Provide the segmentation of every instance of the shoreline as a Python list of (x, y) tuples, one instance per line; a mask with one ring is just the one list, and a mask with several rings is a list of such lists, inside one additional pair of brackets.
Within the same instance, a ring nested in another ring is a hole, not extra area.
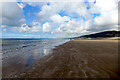
[[(41, 58), (40, 60), (36, 61), (32, 68), (32, 69), (29, 70), (19, 74), (14, 75), (16, 76), (11, 76), (11, 78), (120, 78), (118, 74), (119, 74), (118, 69), (118, 41), (120, 40), (98, 40), (74, 39), (75, 40), (71, 40), (52, 49), (52, 51), (47, 55)], [(4, 76), (3, 78), (5, 78)]]
[[(48, 42), (47, 40), (42, 42), (42, 46), (38, 44), (39, 45), (33, 44), (29, 46), (27, 45), (22, 45), (22, 46), (16, 49), (12, 49), (17, 51), (12, 51), (11, 49), (7, 49), (11, 51), (9, 52), (4, 53), (4, 57), (2, 57), (3, 61), (2, 63), (3, 63), (2, 71), (3, 73), (3, 77), (6, 78), (12, 78), (16, 77), (21, 73), (27, 72), (26, 71), (31, 69), (34, 64), (37, 63), (38, 60), (47, 55), (52, 52), (50, 51), (55, 48), (55, 47), (63, 44), (69, 41), (67, 38), (67, 40), (65, 39), (66, 40), (62, 39), (60, 39), (58, 40), (53, 41), (52, 39), (51, 43), (49, 43), (50, 41)], [(26, 47), (21, 47), (24, 46)]]
[(118, 41), (116, 40), (82, 40), (77, 39), (73, 40), (70, 40), (70, 41), (56, 47), (55, 47), (49, 55), (45, 56), (38, 61), (37, 64), (35, 64), (33, 68), (26, 73), (23, 73), (18, 76), (18, 77), (23, 78), (120, 78), (118, 74), (118, 54), (118, 45), (117, 47)]

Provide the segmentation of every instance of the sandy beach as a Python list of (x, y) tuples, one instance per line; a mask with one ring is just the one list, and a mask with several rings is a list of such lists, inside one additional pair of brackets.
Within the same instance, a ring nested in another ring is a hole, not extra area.
[(32, 69), (26, 72), (22, 73), (18, 76), (16, 77), (25, 78), (120, 78), (118, 70), (118, 40), (82, 40), (76, 39), (78, 40), (73, 40), (66, 43), (62, 45), (58, 46), (52, 50), (52, 53), (42, 58), (36, 63)]

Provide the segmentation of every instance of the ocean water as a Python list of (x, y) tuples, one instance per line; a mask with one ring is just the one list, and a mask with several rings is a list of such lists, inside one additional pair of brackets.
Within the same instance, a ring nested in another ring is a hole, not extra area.
[(21, 39), (6, 39), (2, 40), (2, 54), (3, 52), (2, 57), (3, 61), (2, 62), (3, 74), (9, 76), (11, 75), (9, 74), (14, 74), (28, 69), (32, 67), (32, 65), (42, 57), (50, 53), (53, 48), (55, 48), (55, 46), (58, 46), (69, 41), (69, 39), (34, 39), (30, 40), (29, 38), (29, 40), (27, 39), (21, 40), (23, 39), (19, 40)]

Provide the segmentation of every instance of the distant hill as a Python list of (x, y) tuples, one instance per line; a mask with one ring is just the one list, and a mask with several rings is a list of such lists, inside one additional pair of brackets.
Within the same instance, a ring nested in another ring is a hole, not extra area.
[(120, 37), (120, 31), (105, 31), (103, 32), (96, 33), (94, 34), (86, 35), (78, 37), (75, 38), (103, 38), (116, 37)]

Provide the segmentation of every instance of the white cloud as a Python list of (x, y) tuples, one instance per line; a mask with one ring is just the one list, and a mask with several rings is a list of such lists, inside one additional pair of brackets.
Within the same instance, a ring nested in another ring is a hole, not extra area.
[[(84, 26), (84, 22), (82, 20), (81, 21), (77, 21), (76, 19), (72, 19), (72, 20), (70, 20), (68, 23), (63, 24), (58, 29), (59, 32), (67, 32), (67, 33), (80, 33), (81, 32), (82, 33), (82, 31), (84, 31), (85, 26)], [(84, 26), (84, 27), (83, 26)]]
[[(70, 33), (75, 33), (86, 34), (86, 33), (99, 31), (108, 30), (117, 29), (118, 19), (118, 12), (117, 7), (118, 9), (117, 5), (118, 6), (117, 4), (118, 0), (96, 0), (96, 4), (92, 3), (84, 4), (86, 3), (76, 2), (67, 2), (69, 3), (63, 2), (64, 3), (58, 2), (59, 3), (55, 2), (51, 2), (50, 5), (43, 5), (42, 9), (38, 14), (38, 15), (40, 22), (42, 22), (46, 20), (48, 20), (47, 25), (47, 27), (49, 23), (49, 26), (52, 32), (61, 32), (65, 33), (63, 32)], [(82, 19), (81, 17), (76, 19), (71, 18), (67, 16), (65, 16), (61, 17), (60, 15), (56, 14), (62, 10), (65, 11), (69, 16), (73, 16), (75, 14), (73, 13), (77, 13), (75, 15), (77, 14), (77, 16), (82, 16), (88, 21), (82, 21)], [(93, 13), (100, 13), (100, 16), (98, 16), (94, 19), (93, 19), (91, 14), (95, 14)], [(57, 31), (56, 31), (56, 27), (54, 26), (61, 26), (57, 28)], [(69, 23), (64, 23), (65, 20), (69, 21), (67, 22)], [(85, 8), (87, 7), (90, 6), (90, 9)], [(44, 32), (46, 28), (47, 29), (46, 27), (44, 30)], [(94, 3), (94, 0), (93, 1)]]
[(48, 21), (49, 22), (44, 23), (43, 26), (43, 32), (48, 32), (52, 33), (55, 32), (59, 25), (64, 24), (66, 22), (64, 21), (69, 21), (70, 19), (70, 17), (66, 16), (61, 17), (59, 14), (54, 14), (56, 15), (51, 16)]
[(114, 11), (109, 11), (109, 13), (104, 13), (100, 16), (95, 18), (95, 23), (98, 25), (102, 25), (100, 26), (105, 25), (113, 25), (114, 23), (114, 25), (118, 24), (118, 11), (116, 10), (112, 10)]
[(12, 2), (4, 2), (6, 3), (2, 3), (2, 8), (0, 8), (1, 9), (0, 12), (1, 10), (0, 14), (2, 14), (0, 17), (1, 19), (2, 17), (2, 21), (0, 23), (2, 23), (2, 25), (13, 26), (19, 26), (25, 22), (24, 15), (23, 14), (23, 10), (16, 4), (18, 3)]
[(32, 25), (32, 27), (30, 31), (33, 32), (40, 32), (41, 30), (41, 24), (38, 22), (33, 22)]
[[(57, 11), (52, 10), (52, 8), (50, 6), (46, 5), (45, 4), (42, 8), (42, 11), (39, 12), (38, 15), (40, 22), (42, 22), (46, 20), (56, 12)], [(53, 13), (53, 11), (54, 11), (54, 12)]]
[(44, 25), (43, 23), (43, 32), (51, 32), (51, 25), (50, 27), (49, 23), (45, 23)]
[(42, 6), (47, 4), (47, 2), (26, 2), (26, 4), (27, 4), (34, 7), (37, 6), (41, 7)]
[(17, 3), (20, 8), (24, 8), (26, 5), (25, 3)]
[(30, 30), (30, 26), (29, 28), (28, 25), (24, 24), (19, 28), (20, 30), (18, 31), (22, 32), (26, 32)]
[[(92, 2), (90, 3), (74, 2), (50, 2), (50, 5), (48, 5), (45, 3), (35, 3), (29, 2), (31, 3), (24, 3), (32, 6), (39, 6), (41, 10), (40, 11), (37, 15), (38, 21), (27, 25), (27, 24), (23, 23), (25, 22), (24, 18), (22, 14), (23, 10), (22, 9), (24, 6), (24, 4), (19, 4), (19, 6), (14, 3), (15, 4), (10, 5), (8, 2), (7, 6), (6, 4), (3, 11), (5, 13), (3, 17), (4, 22), (6, 22), (2, 25), (9, 25), (7, 26), (13, 25), (17, 26), (17, 24), (23, 24), (19, 29), (20, 32), (33, 32), (31, 33), (43, 31), (45, 34), (46, 32), (53, 33), (59, 33), (68, 34), (69, 37), (69, 33), (72, 34), (77, 35), (75, 36), (82, 34), (87, 34), (93, 32), (108, 30), (117, 29), (118, 19), (118, 1), (120, 0), (96, 0), (96, 2), (95, 4), (93, 3), (95, 0), (92, 0)], [(61, 10), (66, 12), (64, 13), (68, 15), (59, 16), (61, 15), (59, 14), (58, 14)], [(100, 16), (98, 16), (94, 18), (92, 17), (94, 16), (90, 15), (95, 13), (100, 13)], [(11, 8), (10, 14), (8, 11), (9, 7), (17, 7), (12, 9)], [(41, 25), (39, 25), (43, 22), (45, 22), (42, 27), (43, 27), (41, 30)], [(79, 18), (75, 18), (76, 15)], [(89, 9), (86, 8), (89, 6)], [(85, 18), (85, 20), (82, 19)], [(19, 15), (16, 15), (17, 14)], [(65, 22), (66, 21), (68, 22)]]
[(118, 30), (117, 23), (118, 25), (118, 0), (97, 0), (97, 3), (92, 7), (91, 12), (93, 9), (94, 11), (96, 7), (96, 11), (100, 13), (101, 15), (96, 17), (93, 22), (90, 22), (91, 26), (89, 28), (90, 31), (95, 31), (96, 29), (96, 31), (111, 30)]
[[(118, 4), (117, 6), (118, 2), (117, 1), (119, 0), (97, 0), (97, 4), (96, 2), (95, 7), (98, 7), (101, 14), (102, 15), (95, 18), (95, 23), (99, 25), (114, 25), (118, 24)], [(106, 4), (107, 4), (107, 5), (106, 6)]]
[[(70, 17), (68, 17), (71, 16), (75, 15), (73, 14), (75, 13), (79, 15), (79, 16), (83, 16), (87, 18), (91, 18), (91, 16), (87, 10), (86, 9), (86, 5), (83, 5), (85, 4), (78, 2), (80, 3), (76, 2), (70, 3), (65, 2), (61, 3), (62, 2), (56, 3), (57, 2), (54, 2), (50, 3), (50, 5), (43, 5), (42, 9), (38, 14), (38, 15), (40, 22), (42, 22), (48, 20), (47, 24), (49, 24), (49, 27), (52, 27), (50, 28), (52, 32), (56, 32), (56, 28), (57, 30), (56, 26), (60, 26), (61, 27), (60, 25), (62, 24), (62, 25), (66, 25), (65, 20), (66, 21), (70, 22), (68, 21), (70, 21)], [(61, 11), (61, 10), (66, 11), (66, 12), (69, 16), (62, 16), (64, 17), (62, 17), (58, 14), (57, 13)], [(79, 27), (81, 25), (80, 23), (78, 24), (74, 23), (74, 25), (72, 24), (73, 25), (68, 25), (74, 28), (74, 26), (78, 25), (77, 26)], [(69, 28), (68, 26), (69, 31), (66, 32), (77, 32), (73, 30), (75, 29), (69, 29), (70, 27)], [(68, 28), (65, 26), (65, 27), (63, 28)], [(46, 27), (45, 29), (42, 31), (45, 31)], [(79, 18), (78, 20), (80, 20)], [(44, 28), (44, 25), (43, 26)], [(47, 30), (48, 32), (48, 29)]]
[(61, 17), (61, 16), (57, 14), (52, 16), (51, 15), (50, 20), (51, 20), (56, 23), (62, 23), (66, 21), (69, 21), (70, 19), (70, 17), (66, 16)]
[(31, 33), (40, 32), (41, 30), (41, 24), (38, 22), (32, 22), (32, 23), (28, 25), (26, 24), (22, 24), (21, 27), (13, 27), (12, 30), (15, 31), (23, 32), (27, 33)]
[[(37, 16), (39, 17), (39, 21), (41, 22), (45, 21), (51, 17), (51, 16), (56, 15), (59, 11), (60, 13), (60, 10), (70, 9), (69, 8), (70, 6), (71, 5), (66, 2), (51, 2), (50, 5), (46, 5), (48, 4), (42, 6), (41, 10), (38, 14)], [(67, 10), (67, 11), (68, 11), (69, 10)]]

